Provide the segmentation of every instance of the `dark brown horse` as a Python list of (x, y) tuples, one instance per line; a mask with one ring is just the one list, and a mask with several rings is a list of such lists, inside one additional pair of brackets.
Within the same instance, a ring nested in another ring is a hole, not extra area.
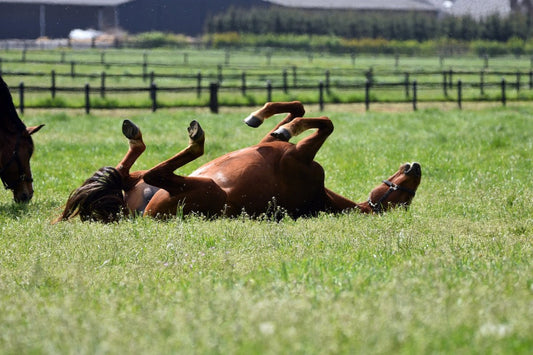
[[(57, 221), (66, 220), (79, 214), (82, 220), (114, 221), (123, 213), (136, 212), (145, 216), (162, 217), (175, 215), (179, 209), (184, 214), (196, 213), (208, 216), (237, 216), (244, 213), (253, 217), (281, 210), (294, 218), (302, 216), (312, 216), (322, 211), (336, 213), (352, 210), (368, 213), (378, 213), (392, 207), (409, 205), (421, 180), (421, 166), (417, 163), (403, 164), (399, 170), (372, 191), (367, 202), (356, 203), (331, 191), (324, 186), (324, 169), (313, 159), (326, 139), (333, 132), (333, 124), (327, 117), (303, 118), (304, 108), (300, 102), (268, 103), (244, 120), (251, 126), (257, 127), (266, 119), (278, 113), (289, 113), (282, 121), (256, 145), (226, 154), (204, 165), (188, 176), (175, 175), (174, 171), (202, 155), (204, 151), (204, 132), (196, 121), (191, 122), (189, 130), (189, 143), (186, 148), (171, 158), (146, 171), (130, 172), (130, 168), (146, 148), (139, 128), (126, 119), (123, 124), (123, 133), (129, 140), (129, 151), (115, 168), (102, 168), (71, 194), (63, 212)], [(296, 144), (288, 143), (288, 139), (310, 129), (317, 130)]]
[(29, 202), (33, 195), (32, 175), (30, 167), (30, 159), (33, 153), (34, 147), (33, 140), (30, 136), (45, 125), (41, 125), (32, 127), (26, 127), (19, 117), (14, 106), (8, 86), (0, 76), (0, 178), (5, 188), (13, 191), (14, 198), (15, 202)]

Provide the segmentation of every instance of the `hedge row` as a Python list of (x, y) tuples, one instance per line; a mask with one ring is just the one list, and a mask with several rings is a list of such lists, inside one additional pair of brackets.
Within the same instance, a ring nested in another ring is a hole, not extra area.
[(270, 49), (290, 49), (308, 51), (324, 51), (336, 53), (391, 54), (414, 55), (443, 55), (464, 54), (487, 55), (491, 56), (511, 54), (516, 55), (533, 55), (533, 40), (525, 41), (519, 38), (514, 37), (505, 42), (481, 40), (463, 41), (447, 39), (429, 40), (420, 42), (412, 40), (403, 41), (379, 39), (347, 39), (336, 36), (320, 36), (267, 34), (263, 35), (249, 34), (241, 34), (234, 32), (211, 34), (194, 39), (181, 35), (157, 32), (150, 32), (128, 37), (125, 43), (127, 47), (143, 48), (168, 47), (185, 47), (194, 44), (209, 48), (245, 48), (249, 47)]

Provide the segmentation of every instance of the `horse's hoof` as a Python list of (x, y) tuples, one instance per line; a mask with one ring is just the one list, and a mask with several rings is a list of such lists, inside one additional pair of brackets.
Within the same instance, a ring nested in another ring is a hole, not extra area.
[(202, 138), (204, 137), (204, 132), (200, 125), (197, 121), (193, 120), (190, 124), (188, 128), (188, 132), (189, 136), (192, 141), (197, 141)]
[(292, 136), (290, 132), (285, 128), (281, 127), (271, 133), (272, 136), (280, 140), (285, 141), (289, 141)]
[(248, 117), (244, 119), (244, 122), (249, 126), (255, 128), (259, 127), (263, 122), (261, 119), (253, 115), (249, 115)]
[(125, 137), (129, 139), (134, 139), (138, 137), (140, 130), (134, 123), (129, 120), (124, 120), (122, 126), (122, 131)]

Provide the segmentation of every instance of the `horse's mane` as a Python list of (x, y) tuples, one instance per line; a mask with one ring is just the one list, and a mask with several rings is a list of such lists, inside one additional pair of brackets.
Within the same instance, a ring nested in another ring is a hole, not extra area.
[(79, 214), (81, 221), (96, 221), (105, 223), (116, 222), (127, 211), (122, 188), (123, 188), (121, 175), (115, 168), (109, 167), (103, 167), (96, 172), (79, 187), (71, 193), (68, 199), (63, 212), (53, 223), (70, 219)]
[(6, 83), (0, 75), (0, 129), (3, 129), (12, 133), (16, 133), (26, 129), (26, 127), (19, 117), (15, 108), (11, 94), (8, 87)]

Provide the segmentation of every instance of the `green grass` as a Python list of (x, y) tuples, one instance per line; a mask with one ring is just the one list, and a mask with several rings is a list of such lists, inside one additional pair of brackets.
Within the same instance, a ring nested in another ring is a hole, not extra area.
[(34, 138), (36, 149), (32, 162), (36, 194), (28, 206), (15, 206), (8, 191), (0, 193), (0, 349), (3, 354), (38, 353), (234, 353), (239, 354), (262, 353), (405, 353), (529, 353), (533, 347), (533, 267), (533, 212), (531, 115), (533, 110), (525, 105), (496, 106), (463, 110), (429, 108), (410, 113), (408, 105), (398, 112), (364, 112), (361, 107), (328, 105), (325, 113), (308, 106), (308, 116), (326, 115), (332, 118), (336, 129), (315, 158), (326, 168), (326, 186), (359, 202), (366, 199), (369, 191), (405, 161), (420, 161), (424, 176), (411, 208), (374, 216), (351, 214), (274, 222), (268, 220), (179, 218), (164, 222), (147, 219), (125, 220), (112, 226), (75, 221), (50, 225), (69, 193), (100, 166), (118, 163), (128, 146), (120, 133), (121, 120), (128, 117), (141, 126), (148, 148), (135, 167), (144, 170), (186, 146), (186, 126), (191, 119), (199, 119), (207, 134), (206, 155), (180, 170), (184, 175), (218, 155), (255, 143), (275, 123), (276, 117), (255, 131), (240, 122), (249, 113), (242, 109), (224, 109), (218, 116), (203, 110), (102, 111), (88, 117), (76, 111), (28, 111), (23, 118), (27, 125), (47, 123)]

